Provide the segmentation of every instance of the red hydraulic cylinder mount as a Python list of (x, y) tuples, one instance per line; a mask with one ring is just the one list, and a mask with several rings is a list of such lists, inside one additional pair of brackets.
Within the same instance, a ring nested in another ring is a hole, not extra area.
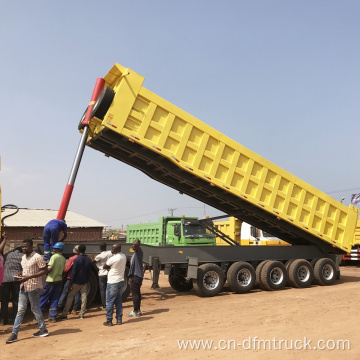
[(88, 124), (91, 118), (91, 112), (94, 106), (95, 102), (103, 88), (104, 88), (105, 80), (101, 78), (97, 78), (97, 79), (91, 98), (85, 117), (82, 123), (84, 126), (82, 135), (75, 158), (71, 171), (68, 182), (66, 186), (60, 206), (57, 216), (57, 219), (65, 219), (66, 214), (69, 204), (77, 174), (80, 164), (83, 153), (86, 143), (88, 131)]

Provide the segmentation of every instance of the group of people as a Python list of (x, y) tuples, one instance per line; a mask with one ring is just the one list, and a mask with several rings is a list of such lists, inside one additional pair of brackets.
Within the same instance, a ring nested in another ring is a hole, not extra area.
[[(1, 311), (2, 325), (7, 325), (9, 320), (8, 308), (10, 293), (12, 297), (12, 311), (13, 327), (12, 332), (6, 343), (16, 342), (19, 330), (29, 302), (32, 310), (40, 329), (32, 337), (43, 337), (48, 336), (48, 331), (44, 320), (43, 311), (49, 305), (49, 322), (55, 322), (60, 319), (65, 320), (74, 301), (73, 310), (78, 311), (81, 303), (79, 314), (80, 319), (84, 319), (87, 303), (87, 294), (86, 289), (92, 266), (92, 260), (85, 254), (86, 246), (82, 244), (74, 247), (74, 255), (67, 260), (62, 254), (67, 227), (63, 220), (50, 221), (50, 226), (45, 226), (44, 233), (44, 248), (47, 249), (43, 257), (34, 251), (32, 239), (25, 239), (20, 247), (2, 256), (6, 241), (5, 233), (3, 233), (0, 245), (0, 274), (1, 296)], [(99, 285), (103, 310), (106, 309), (106, 317), (105, 326), (113, 326), (113, 319), (114, 309), (116, 309), (115, 324), (121, 326), (123, 317), (122, 294), (126, 287), (125, 281), (126, 257), (121, 251), (121, 244), (113, 244), (111, 251), (106, 251), (106, 243), (100, 245), (101, 253), (94, 258), (99, 270)], [(134, 253), (131, 259), (128, 277), (134, 305), (134, 310), (127, 316), (138, 317), (142, 315), (140, 308), (141, 302), (141, 288), (143, 277), (143, 256), (139, 239), (136, 239), (133, 244)], [(65, 285), (62, 290), (63, 277), (65, 273), (66, 279)], [(63, 232), (62, 240), (58, 241), (60, 232)]]
[[(101, 253), (94, 258), (99, 269), (99, 282), (100, 292), (103, 309), (106, 309), (106, 320), (103, 326), (113, 326), (113, 320), (114, 306), (116, 309), (116, 325), (121, 325), (123, 316), (122, 301), (122, 295), (126, 287), (125, 280), (125, 273), (127, 260), (125, 255), (121, 251), (121, 244), (114, 244), (111, 251), (106, 251), (106, 243), (100, 245)], [(127, 315), (130, 317), (140, 317), (142, 314), (140, 309), (141, 303), (141, 287), (144, 275), (143, 266), (143, 253), (140, 246), (140, 240), (136, 239), (132, 246), (134, 252), (132, 256), (128, 275), (130, 288), (132, 295), (134, 309)]]

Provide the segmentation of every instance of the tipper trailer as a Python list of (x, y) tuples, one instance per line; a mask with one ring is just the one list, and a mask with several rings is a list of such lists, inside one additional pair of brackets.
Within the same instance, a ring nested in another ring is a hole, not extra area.
[[(160, 268), (170, 276), (172, 286), (179, 291), (189, 290), (193, 285), (201, 296), (214, 296), (220, 292), (226, 280), (233, 291), (240, 293), (250, 291), (257, 281), (259, 287), (268, 290), (282, 289), (288, 281), (295, 287), (309, 287), (314, 278), (319, 285), (331, 285), (339, 274), (338, 257), (351, 249), (358, 212), (354, 206), (346, 206), (224, 135), (167, 101), (143, 87), (144, 77), (116, 63), (103, 79), (98, 80), (90, 103), (79, 124), (79, 129), (83, 134), (79, 148), (85, 144), (109, 156), (124, 162), (142, 171), (152, 178), (198, 200), (268, 232), (293, 246), (241, 246), (235, 242), (230, 246), (160, 246), (142, 245), (144, 261), (153, 271), (153, 281), (156, 288)], [(79, 149), (63, 199), (69, 198), (82, 153)], [(129, 257), (129, 244), (122, 246)]]

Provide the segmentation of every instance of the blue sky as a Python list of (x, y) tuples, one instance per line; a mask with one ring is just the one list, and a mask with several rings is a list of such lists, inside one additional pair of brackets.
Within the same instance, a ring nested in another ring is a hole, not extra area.
[[(356, 1), (181, 1), (118, 1), (31, 1), (1, 2), (0, 9), (1, 80), (0, 92), (1, 98), (0, 138), (2, 205), (10, 203), (20, 207), (58, 209), (80, 138), (76, 127), (89, 100), (96, 77), (103, 77), (116, 62), (145, 76), (145, 87), (281, 167), (337, 199), (345, 198), (344, 204), (350, 204), (350, 194), (360, 192), (359, 148), (357, 135), (360, 131), (360, 3)], [(138, 222), (153, 221), (175, 209), (173, 215), (204, 216), (204, 204), (148, 178), (141, 172), (91, 149), (86, 147), (69, 209), (116, 227)], [(215, 216), (221, 213), (205, 205), (205, 215)]]

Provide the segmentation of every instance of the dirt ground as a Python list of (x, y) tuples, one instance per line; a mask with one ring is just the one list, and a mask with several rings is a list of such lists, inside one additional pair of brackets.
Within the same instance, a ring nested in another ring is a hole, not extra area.
[[(105, 313), (95, 305), (88, 311), (84, 320), (80, 320), (75, 314), (71, 314), (67, 320), (48, 325), (50, 336), (43, 338), (32, 338), (32, 333), (36, 332), (36, 325), (31, 324), (32, 315), (28, 315), (21, 328), (18, 342), (6, 345), (5, 341), (11, 332), (12, 326), (0, 326), (0, 360), (13, 359), (44, 358), (61, 359), (106, 359), (124, 358), (169, 359), (177, 357), (196, 359), (236, 358), (253, 359), (335, 359), (341, 357), (351, 359), (360, 359), (359, 319), (358, 308), (360, 293), (360, 267), (341, 267), (341, 278), (335, 285), (326, 287), (314, 286), (308, 289), (297, 289), (289, 288), (276, 292), (270, 292), (255, 290), (248, 294), (239, 295), (231, 293), (227, 288), (218, 296), (211, 298), (199, 298), (193, 290), (187, 293), (177, 293), (168, 284), (166, 276), (162, 275), (160, 279), (160, 289), (151, 290), (151, 280), (145, 280), (142, 289), (143, 295), (142, 306), (143, 316), (139, 318), (130, 318), (126, 316), (132, 309), (132, 300), (124, 302), (124, 322), (122, 326), (104, 327)], [(205, 350), (179, 349), (178, 340), (204, 340), (213, 341), (213, 349)], [(335, 347), (338, 340), (349, 340), (351, 349), (345, 346), (346, 350), (310, 349), (316, 347), (319, 340), (324, 340), (319, 346)], [(285, 344), (289, 349), (292, 345), (293, 350), (287, 350)], [(230, 349), (221, 350), (229, 345)]]

